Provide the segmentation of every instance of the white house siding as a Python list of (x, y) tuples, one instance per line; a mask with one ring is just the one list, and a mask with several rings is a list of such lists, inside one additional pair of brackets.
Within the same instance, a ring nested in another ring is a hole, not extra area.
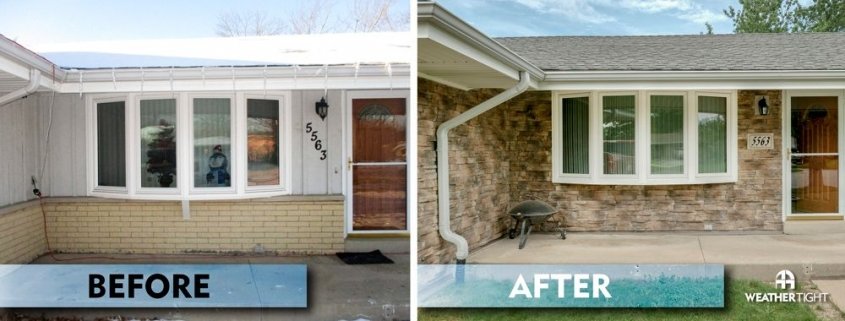
[(56, 94), (53, 115), (54, 121), (49, 145), (46, 140), (50, 116), (49, 109), (52, 95), (48, 93), (39, 93), (0, 107), (0, 207), (36, 198), (32, 193), (31, 177), (39, 177), (41, 165), (46, 161), (43, 174), (38, 186), (45, 195), (80, 196), (85, 195), (85, 170), (84, 117), (81, 100), (78, 95), (66, 94)]
[[(293, 147), (292, 160), (292, 193), (296, 195), (313, 195), (342, 194), (342, 177), (344, 169), (343, 152), (343, 117), (345, 108), (342, 91), (336, 90), (329, 91), (326, 99), (329, 105), (328, 114), (324, 122), (315, 112), (315, 104), (324, 94), (323, 90), (292, 91), (292, 143)], [(322, 154), (315, 149), (310, 134), (305, 134), (306, 126), (311, 121), (313, 130), (318, 131), (317, 135), (322, 142), (323, 149), (327, 150), (327, 160), (320, 160)]]
[(50, 109), (52, 93), (43, 93), (38, 95), (38, 105), (40, 120), (37, 126), (44, 135), (36, 136), (36, 144), (46, 145), (47, 161), (40, 187), (44, 196), (86, 196), (86, 146), (84, 99), (77, 94), (56, 94), (52, 113), (52, 129), (50, 135), (49, 142), (46, 142), (46, 135), (50, 120)]
[(30, 176), (37, 175), (37, 161), (42, 153), (37, 137), (39, 132), (38, 124), (39, 110), (36, 96), (31, 96), (30, 98), (19, 100), (0, 107), (0, 207), (32, 199)]

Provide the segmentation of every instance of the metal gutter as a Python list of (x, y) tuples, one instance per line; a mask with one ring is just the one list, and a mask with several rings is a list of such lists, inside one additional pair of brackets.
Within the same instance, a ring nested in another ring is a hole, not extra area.
[(725, 71), (545, 71), (545, 82), (572, 81), (645, 81), (668, 80), (693, 80), (697, 81), (706, 80), (770, 80), (775, 79), (800, 80), (812, 80), (845, 79), (845, 70), (774, 70), (740, 71), (723, 70)]
[(439, 232), (444, 239), (457, 247), (456, 256), (457, 264), (464, 264), (468, 256), (468, 243), (465, 238), (451, 230), (450, 215), (449, 161), (448, 153), (449, 147), (448, 135), (450, 130), (494, 108), (525, 91), (529, 88), (531, 81), (530, 73), (526, 71), (520, 71), (520, 80), (516, 85), (453, 118), (446, 121), (439, 126), (436, 132), (437, 144), (437, 169)]
[(3, 106), (11, 102), (28, 95), (36, 91), (40, 86), (41, 76), (41, 72), (35, 69), (30, 69), (29, 83), (24, 87), (11, 92), (3, 96), (0, 96), (0, 106)]

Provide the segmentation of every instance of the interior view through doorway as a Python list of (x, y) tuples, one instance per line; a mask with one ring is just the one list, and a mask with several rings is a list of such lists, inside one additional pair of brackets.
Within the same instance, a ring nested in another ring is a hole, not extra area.
[(839, 187), (841, 178), (840, 169), (841, 165), (839, 153), (842, 141), (838, 128), (841, 120), (840, 95), (790, 95), (788, 111), (788, 132), (790, 136), (787, 141), (790, 173), (786, 176), (789, 180), (789, 199), (788, 214), (790, 219), (814, 218), (819, 219), (841, 219), (840, 191)]

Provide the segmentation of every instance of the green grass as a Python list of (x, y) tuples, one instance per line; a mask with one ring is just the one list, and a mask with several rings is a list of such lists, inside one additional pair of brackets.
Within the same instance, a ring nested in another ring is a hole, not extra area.
[(689, 320), (696, 321), (723, 320), (752, 321), (756, 320), (765, 321), (810, 321), (819, 320), (808, 305), (797, 303), (747, 303), (744, 293), (749, 292), (780, 292), (773, 287), (758, 281), (734, 280), (728, 282), (725, 309), (570, 309), (519, 309), (515, 308), (501, 309), (419, 309), (419, 321), (427, 321), (524, 320), (552, 321), (565, 320), (569, 321), (592, 320), (620, 321), (627, 320)]

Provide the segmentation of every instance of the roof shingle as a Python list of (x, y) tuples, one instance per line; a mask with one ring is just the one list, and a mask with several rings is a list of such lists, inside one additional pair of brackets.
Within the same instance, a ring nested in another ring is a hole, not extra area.
[(845, 70), (845, 32), (835, 33), (752, 34), (700, 35), (644, 36), (565, 36), (543, 37), (507, 37), (495, 39), (528, 61), (546, 71), (686, 71), (751, 70)]

